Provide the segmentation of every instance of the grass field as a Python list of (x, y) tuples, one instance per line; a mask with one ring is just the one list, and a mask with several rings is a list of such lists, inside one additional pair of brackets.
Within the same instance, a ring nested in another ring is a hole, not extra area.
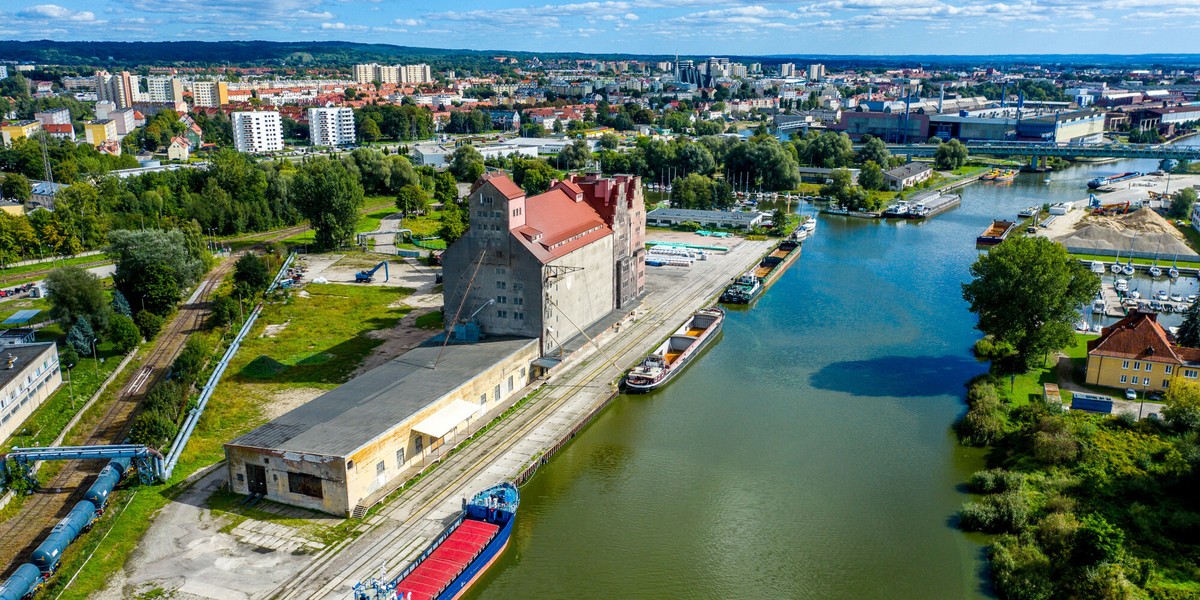
[[(1056, 362), (1052, 357), (1040, 367), (1024, 374), (1015, 376), (1009, 386), (1000, 386), (1008, 388), (1002, 391), (1008, 392), (1013, 404), (1018, 405), (1028, 404), (1032, 399), (1040, 398), (1043, 392), (1043, 385), (1047, 383), (1059, 383), (1058, 373), (1055, 369)], [(1096, 336), (1076, 334), (1074, 343), (1062, 351), (1072, 360), (1074, 372), (1080, 372), (1083, 368), (1086, 361), (1086, 342)], [(1064, 391), (1061, 396), (1064, 403), (1069, 402), (1070, 394)], [(1103, 390), (1097, 389), (1097, 393), (1108, 393)]]
[[(286, 302), (269, 305), (231, 363), (169, 481), (165, 484), (124, 488), (114, 494), (111, 507), (96, 525), (92, 533), (84, 536), (66, 551), (58, 574), (49, 583), (49, 597), (84, 600), (106, 586), (114, 573), (120, 570), (153, 522), (153, 515), (182, 491), (184, 478), (224, 459), (223, 444), (266, 421), (263, 407), (279, 393), (296, 388), (330, 389), (345, 381), (366, 355), (382, 341), (365, 337), (367, 331), (394, 326), (410, 309), (399, 303), (411, 290), (386, 287), (360, 287), (333, 284), (307, 287), (308, 298), (292, 295)], [(214, 509), (227, 508), (218, 496)], [(341, 530), (331, 530), (324, 535), (344, 535)], [(202, 334), (216, 339), (216, 332)], [(65, 583), (74, 576), (69, 588)]]

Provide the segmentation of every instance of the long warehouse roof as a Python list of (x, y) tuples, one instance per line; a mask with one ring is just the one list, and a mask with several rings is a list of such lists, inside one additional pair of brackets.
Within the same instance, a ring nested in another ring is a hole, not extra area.
[[(331, 456), (345, 457), (382, 435), (440, 398), (452, 392), (497, 363), (536, 343), (536, 338), (490, 338), (475, 344), (447, 345), (443, 353), (441, 344), (422, 345), (344, 384), (232, 441), (227, 445)], [(432, 368), (440, 353), (441, 357), (436, 369)]]

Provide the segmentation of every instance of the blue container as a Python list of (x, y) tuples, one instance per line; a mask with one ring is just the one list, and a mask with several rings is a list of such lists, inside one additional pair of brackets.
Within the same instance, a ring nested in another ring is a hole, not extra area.
[(43, 580), (41, 572), (37, 566), (26, 562), (20, 566), (9, 579), (0, 586), (0, 600), (21, 600), (33, 594), (42, 584)]
[(78, 536), (85, 529), (94, 521), (96, 508), (92, 502), (85, 500), (78, 502), (74, 509), (54, 527), (51, 532), (32, 554), (32, 561), (42, 572), (47, 574), (51, 573), (56, 569), (64, 551)]
[(118, 458), (112, 460), (102, 469), (93, 485), (85, 492), (85, 499), (93, 503), (99, 512), (106, 506), (109, 495), (122, 478), (130, 463), (130, 458)]

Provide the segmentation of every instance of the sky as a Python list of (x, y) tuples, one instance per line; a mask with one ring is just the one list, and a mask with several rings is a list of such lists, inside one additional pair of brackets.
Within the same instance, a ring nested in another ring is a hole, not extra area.
[(1200, 0), (832, 0), (799, 2), (764, 0), (598, 0), (594, 1), (520, 0), (113, 0), (0, 1), (0, 39), (104, 40), (108, 41), (235, 40), (313, 41), (339, 40), (427, 47), (598, 53), (742, 55), (801, 54), (902, 54), (1187, 53), (1200, 51), (1190, 36), (1200, 30)]

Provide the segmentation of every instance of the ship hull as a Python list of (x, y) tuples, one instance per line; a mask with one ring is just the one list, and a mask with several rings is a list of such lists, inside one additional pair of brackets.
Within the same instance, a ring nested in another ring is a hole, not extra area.
[[(645, 393), (664, 386), (687, 367), (720, 333), (723, 327), (724, 315), (714, 322), (685, 349), (675, 361), (667, 368), (662, 376), (652, 381), (643, 381), (627, 376), (622, 384), (627, 393)], [(669, 339), (657, 352), (664, 352), (670, 341)]]
[(505, 550), (510, 539), (515, 519), (510, 519), (497, 533), (480, 554), (468, 566), (447, 588), (443, 593), (437, 596), (437, 600), (455, 600), (463, 596), (495, 562)]

